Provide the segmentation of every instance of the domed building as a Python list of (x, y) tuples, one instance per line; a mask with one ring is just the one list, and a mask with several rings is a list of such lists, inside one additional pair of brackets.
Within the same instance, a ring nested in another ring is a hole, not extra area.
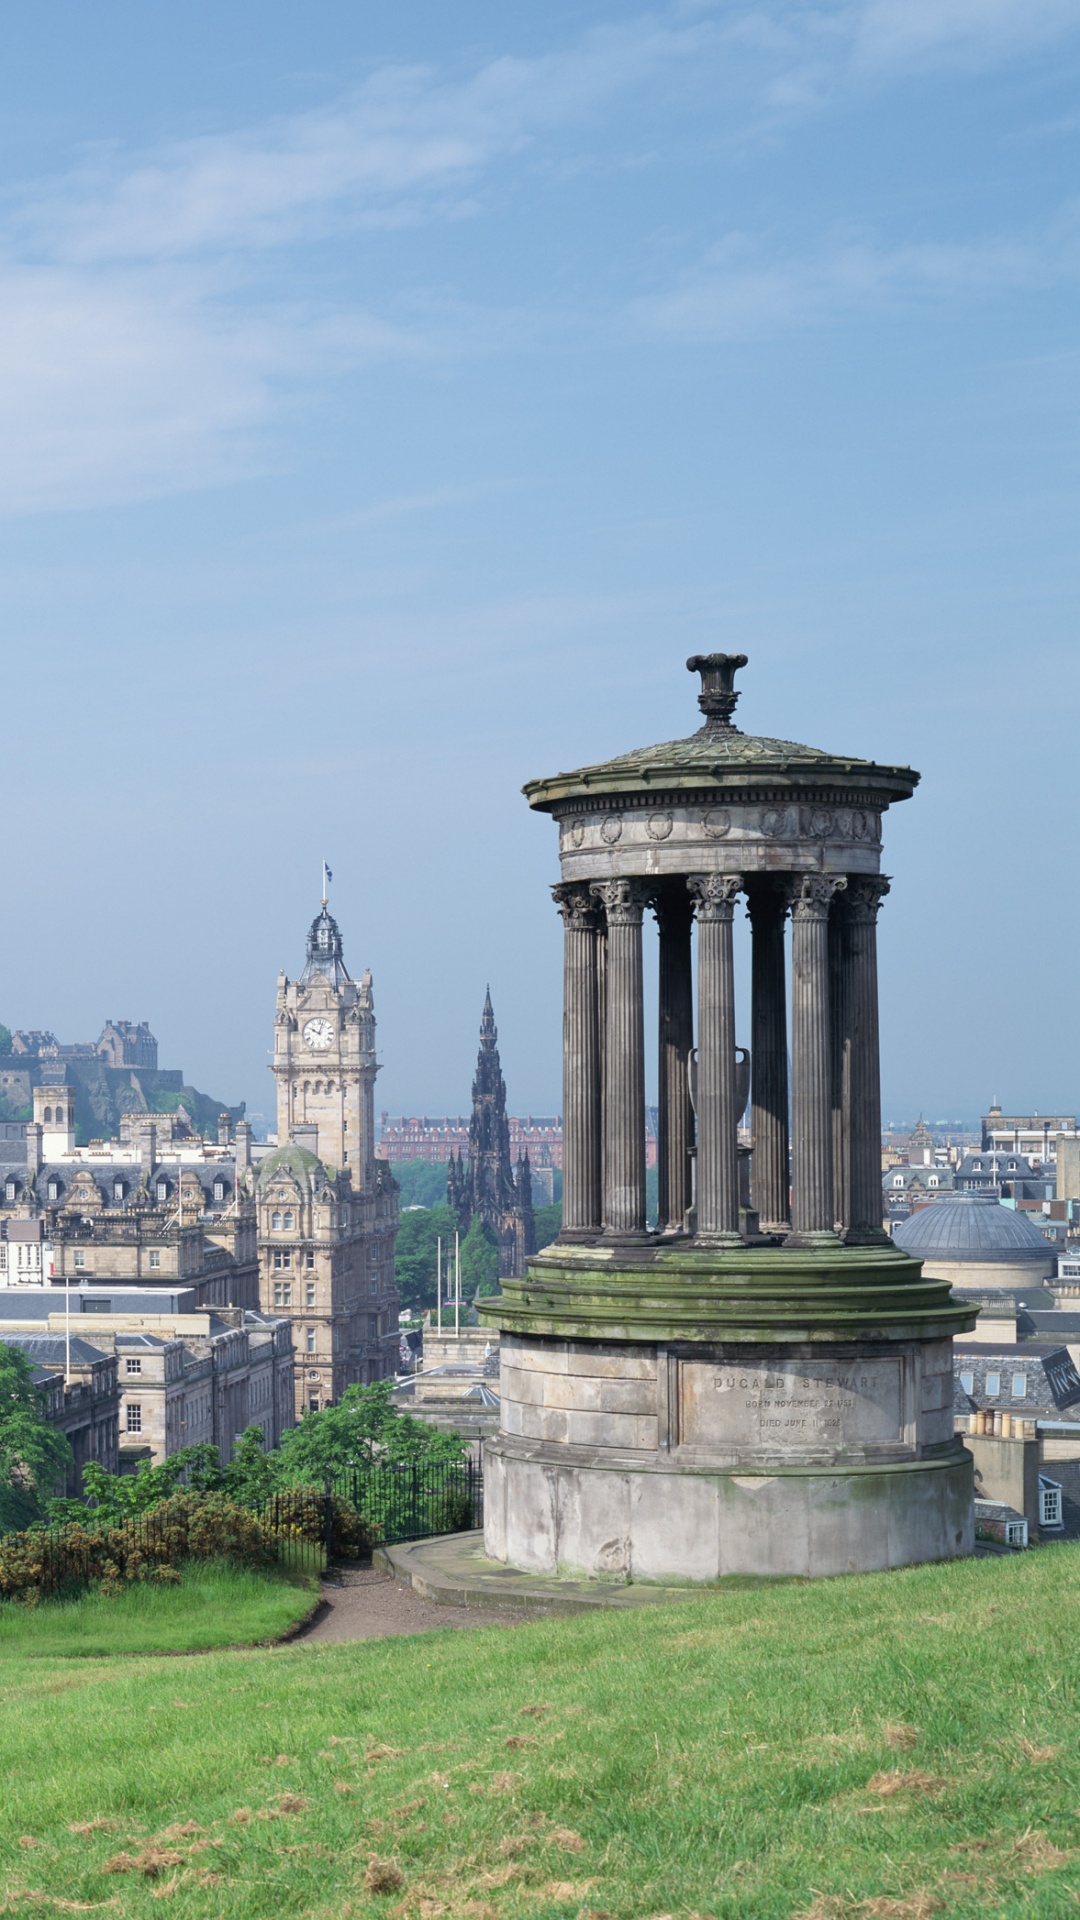
[(959, 1194), (953, 1199), (926, 1206), (896, 1225), (892, 1240), (902, 1251), (923, 1262), (924, 1277), (946, 1281), (958, 1291), (1028, 1289), (1039, 1286), (1055, 1273), (1056, 1257), (1050, 1243), (1026, 1214), (1003, 1206), (994, 1197), (981, 1194)]

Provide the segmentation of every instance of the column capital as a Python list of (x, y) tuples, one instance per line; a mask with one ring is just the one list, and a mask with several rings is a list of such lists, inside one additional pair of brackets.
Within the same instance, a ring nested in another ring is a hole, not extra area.
[(849, 917), (859, 924), (876, 924), (880, 905), (890, 889), (890, 881), (885, 875), (848, 877), (846, 899)]
[(827, 921), (831, 905), (836, 894), (846, 889), (848, 884), (846, 877), (812, 873), (792, 876), (789, 884), (792, 915), (795, 922)]
[(590, 892), (603, 904), (608, 926), (640, 926), (650, 890), (649, 881), (637, 878), (622, 878), (591, 883)]
[(735, 901), (744, 884), (742, 874), (693, 874), (687, 877), (687, 886), (692, 897), (696, 916), (699, 922), (730, 922), (733, 918)]
[(597, 927), (599, 915), (598, 905), (588, 883), (564, 882), (552, 886), (552, 896), (566, 927), (575, 931), (593, 931)]

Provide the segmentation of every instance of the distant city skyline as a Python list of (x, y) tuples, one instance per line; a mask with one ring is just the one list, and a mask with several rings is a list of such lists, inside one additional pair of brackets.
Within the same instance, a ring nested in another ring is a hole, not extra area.
[[(269, 1118), (275, 976), (299, 973), (326, 859), (351, 974), (373, 968), (384, 1108), (458, 1110), (468, 1097), (483, 989), (490, 980), (511, 1107), (551, 1113), (560, 1106), (561, 930), (548, 893), (558, 866), (551, 822), (529, 815), (523, 781), (691, 731), (698, 719), (686, 656), (722, 646), (749, 654), (737, 720), (745, 729), (920, 768), (920, 789), (886, 818), (884, 867), (894, 881), (880, 924), (885, 1111), (1075, 1108), (1080, 1080), (1080, 1004), (1069, 989), (1080, 932), (1073, 854), (1080, 681), (1074, 212), (1080, 13), (1053, 0), (776, 2), (742, 13), (725, 3), (460, 5), (191, 6), (170, 13), (60, 3), (6, 23), (0, 345), (0, 568), (8, 685), (5, 941), (0, 1020), (76, 1037), (112, 1016), (146, 1021), (192, 1081)], [(749, 1039), (744, 952), (738, 1039)]]

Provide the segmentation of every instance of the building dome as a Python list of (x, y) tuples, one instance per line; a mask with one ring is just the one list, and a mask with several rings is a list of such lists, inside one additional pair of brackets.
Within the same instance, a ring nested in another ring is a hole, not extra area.
[(928, 1263), (965, 1263), (1012, 1266), (1040, 1262), (1045, 1269), (1052, 1260), (1052, 1250), (1046, 1238), (1025, 1214), (1003, 1206), (991, 1196), (967, 1194), (923, 1208), (896, 1226), (893, 1233), (894, 1243), (912, 1256)]
[(1003, 1291), (1020, 1295), (1052, 1276), (1057, 1263), (1053, 1246), (1025, 1214), (1001, 1205), (992, 1195), (965, 1193), (926, 1207), (896, 1225), (892, 1238), (901, 1251), (923, 1262), (923, 1278), (946, 1280), (961, 1294), (990, 1290), (995, 1297)]

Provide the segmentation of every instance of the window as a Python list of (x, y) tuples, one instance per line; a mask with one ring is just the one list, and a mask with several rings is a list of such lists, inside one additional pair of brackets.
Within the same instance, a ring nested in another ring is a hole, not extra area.
[(84, 1249), (75, 1249), (73, 1252), (73, 1266), (77, 1269), (81, 1269), (85, 1267), (86, 1261), (86, 1255)]
[(283, 1229), (290, 1231), (294, 1229), (294, 1215), (292, 1211), (286, 1211), (283, 1216)]
[(369, 1339), (376, 1340), (379, 1334), (379, 1317), (376, 1315), (370, 1315), (368, 1320), (369, 1330)]
[(306, 1266), (309, 1270), (315, 1268), (315, 1252), (313, 1248), (306, 1249), (305, 1262)]
[(1005, 1529), (1005, 1542), (1007, 1546), (1018, 1548), (1026, 1548), (1028, 1544), (1028, 1529), (1026, 1520), (1006, 1522)]
[(280, 1230), (282, 1226), (282, 1215), (279, 1209), (271, 1214), (271, 1230)]
[(305, 1303), (307, 1307), (312, 1308), (316, 1305), (316, 1287), (314, 1282), (307, 1282), (305, 1288)]
[(44, 1125), (51, 1125), (52, 1121), (52, 1110), (50, 1106), (45, 1106), (44, 1111)]
[(65, 1118), (65, 1110), (63, 1105), (58, 1105), (55, 1111), (55, 1122), (58, 1126), (64, 1124)]
[(310, 1412), (317, 1413), (320, 1409), (320, 1396), (316, 1393), (311, 1393), (308, 1398), (308, 1408)]
[(225, 1182), (219, 1179), (214, 1181), (213, 1190), (213, 1195), (216, 1202), (222, 1202), (225, 1198)]
[(16, 1198), (17, 1188), (15, 1179), (8, 1179), (6, 1183), (6, 1198), (9, 1203), (13, 1203)]
[(273, 1266), (275, 1270), (290, 1269), (292, 1260), (291, 1250), (285, 1249), (273, 1249)]
[(1063, 1527), (1062, 1502), (1062, 1490), (1061, 1486), (1040, 1475), (1039, 1486), (1039, 1528), (1056, 1529)]
[(373, 1296), (378, 1294), (378, 1283), (376, 1278), (372, 1278), (370, 1284), (370, 1291)]
[(996, 1372), (988, 1372), (986, 1376), (986, 1392), (988, 1396), (997, 1396), (1000, 1392), (1000, 1374)]
[(1027, 1398), (1027, 1375), (1022, 1373), (1014, 1373), (1012, 1377), (1012, 1398), (1017, 1399)]
[(58, 1181), (54, 1180), (48, 1181), (47, 1193), (49, 1200), (54, 1201), (60, 1199), (60, 1186)]
[(155, 1270), (160, 1269), (161, 1263), (161, 1254), (159, 1249), (151, 1249), (149, 1252), (149, 1265), (150, 1269)]
[(308, 1329), (306, 1333), (306, 1352), (313, 1355), (316, 1351), (316, 1342), (317, 1338), (315, 1329)]
[(169, 1192), (168, 1184), (165, 1180), (161, 1180), (157, 1183), (156, 1192), (156, 1196), (159, 1202), (167, 1201)]
[(930, 1175), (928, 1181), (928, 1186), (932, 1188), (938, 1187), (939, 1183), (939, 1179), (937, 1175)]
[(895, 1175), (893, 1181), (894, 1188), (902, 1188), (904, 1183), (903, 1175)]
[(118, 1179), (114, 1181), (113, 1190), (113, 1196), (115, 1201), (123, 1201), (125, 1193), (124, 1184), (122, 1180)]
[(127, 1357), (125, 1364), (127, 1374), (140, 1374), (142, 1363), (140, 1357)]
[(292, 1287), (290, 1282), (274, 1282), (274, 1307), (292, 1307)]
[(142, 1433), (142, 1404), (135, 1402), (128, 1402), (126, 1408), (126, 1429), (128, 1433)]
[(974, 1376), (972, 1372), (968, 1371), (960, 1373), (960, 1383), (962, 1391), (966, 1394), (971, 1395), (974, 1389)]

